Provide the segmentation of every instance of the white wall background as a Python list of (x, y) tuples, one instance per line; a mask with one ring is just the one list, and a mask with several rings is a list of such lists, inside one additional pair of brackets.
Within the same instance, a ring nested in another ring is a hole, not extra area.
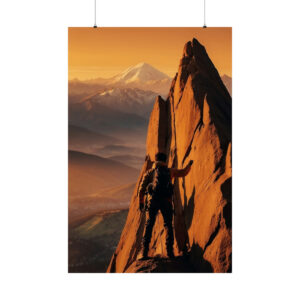
[[(83, 299), (118, 298), (167, 299), (172, 295), (177, 299), (299, 299), (299, 202), (299, 66), (299, 10), (298, 1), (254, 0), (250, 1), (232, 0), (207, 0), (207, 26), (233, 26), (233, 91), (234, 133), (233, 164), (234, 168), (233, 211), (233, 274), (142, 275), (67, 274), (67, 26), (93, 26), (93, 0), (53, 0), (49, 1), (33, 0), (1, 0), (0, 5), (0, 81), (1, 85), (0, 124), (1, 135), (0, 158), (1, 181), (0, 250), (1, 288), (2, 299)], [(203, 26), (202, 2), (193, 0), (153, 0), (149, 1), (135, 0), (98, 0), (98, 26)]]

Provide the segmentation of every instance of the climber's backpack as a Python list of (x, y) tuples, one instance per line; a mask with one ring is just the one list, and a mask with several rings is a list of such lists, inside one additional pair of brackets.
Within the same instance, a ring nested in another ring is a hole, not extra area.
[(165, 166), (157, 166), (154, 171), (153, 183), (149, 184), (147, 188), (147, 192), (154, 198), (168, 198), (172, 196), (173, 194), (173, 186), (171, 181), (170, 170)]

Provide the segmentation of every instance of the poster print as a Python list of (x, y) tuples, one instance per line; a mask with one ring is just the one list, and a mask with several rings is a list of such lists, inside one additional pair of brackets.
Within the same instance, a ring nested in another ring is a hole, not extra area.
[(69, 272), (116, 272), (120, 273), (159, 272), (231, 272), (232, 257), (231, 200), (231, 151), (232, 145), (231, 122), (232, 103), (231, 94), (231, 28), (69, 28), (69, 242)]

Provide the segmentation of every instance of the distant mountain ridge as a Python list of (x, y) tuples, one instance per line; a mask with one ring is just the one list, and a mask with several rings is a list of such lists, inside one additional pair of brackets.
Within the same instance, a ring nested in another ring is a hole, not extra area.
[(148, 120), (156, 97), (158, 93), (166, 96), (169, 90), (171, 83), (171, 78), (167, 75), (146, 63), (139, 63), (108, 79), (98, 78), (84, 81), (74, 80), (69, 80), (69, 122), (77, 126), (87, 128), (95, 132), (104, 133), (113, 137), (120, 138), (125, 135), (127, 140), (131, 142), (144, 141), (146, 135)]
[(68, 128), (69, 148), (69, 149), (74, 150), (76, 150), (76, 148), (87, 146), (104, 146), (108, 144), (118, 144), (122, 143), (122, 141), (118, 139), (99, 133), (94, 132), (82, 127), (77, 126), (69, 124)]
[(107, 90), (102, 91), (82, 100), (81, 102), (91, 103), (91, 102), (95, 103), (116, 109), (122, 112), (129, 113), (134, 113), (144, 117), (148, 118), (152, 110), (153, 105), (157, 94), (155, 92), (142, 90), (137, 88), (123, 88), (118, 87)]
[(146, 135), (148, 119), (140, 115), (135, 112), (134, 106), (131, 108), (132, 112), (126, 112), (119, 110), (117, 105), (106, 105), (92, 99), (78, 103), (69, 104), (69, 123), (77, 126), (86, 128), (95, 132), (105, 133), (107, 135), (123, 140), (123, 137), (126, 137), (126, 141), (139, 140), (144, 140)]
[(87, 80), (82, 80), (74, 79), (69, 81), (69, 89), (72, 93), (72, 89), (76, 90), (77, 95), (81, 91), (87, 92), (91, 88), (92, 92), (97, 91), (97, 85), (102, 92), (108, 89), (117, 88), (117, 87), (122, 88), (128, 87), (129, 88), (137, 88), (141, 90), (147, 91), (151, 91), (164, 96), (167, 95), (172, 79), (167, 75), (147, 63), (143, 62), (130, 67), (118, 74), (110, 78), (98, 78)]
[(138, 170), (119, 162), (98, 156), (75, 151), (69, 151), (69, 177), (69, 222), (81, 217), (89, 215), (99, 211), (114, 209), (127, 208), (131, 194), (138, 176)]
[(109, 158), (116, 161), (122, 162), (122, 163), (135, 168), (137, 169), (141, 169), (145, 159), (143, 156), (132, 155), (128, 154), (125, 154), (121, 155), (114, 155), (107, 158)]
[(99, 192), (101, 189), (119, 186), (123, 184), (128, 184), (134, 182), (138, 176), (138, 170), (116, 161), (98, 156), (75, 151), (69, 151), (69, 192), (70, 196), (77, 195), (83, 196)]

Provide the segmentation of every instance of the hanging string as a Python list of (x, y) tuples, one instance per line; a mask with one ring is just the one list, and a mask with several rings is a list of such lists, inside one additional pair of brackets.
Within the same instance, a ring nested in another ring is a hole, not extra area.
[(206, 23), (206, 0), (204, 0), (204, 23), (203, 28), (207, 28)]
[(96, 19), (96, 0), (94, 0), (94, 26), (92, 27), (97, 28)]

